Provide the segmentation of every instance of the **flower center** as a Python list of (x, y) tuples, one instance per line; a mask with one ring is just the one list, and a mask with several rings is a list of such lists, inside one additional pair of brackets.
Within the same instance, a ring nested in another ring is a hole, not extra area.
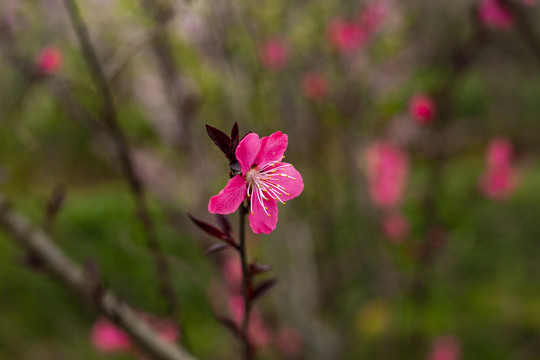
[(295, 180), (297, 179), (284, 173), (285, 168), (292, 165), (280, 163), (279, 161), (273, 161), (260, 166), (255, 165), (246, 173), (245, 178), (247, 185), (247, 195), (250, 199), (250, 206), (251, 214), (254, 214), (254, 200), (260, 204), (264, 212), (270, 217), (271, 215), (267, 212), (268, 208), (263, 202), (271, 199), (285, 204), (281, 197), (289, 196), (289, 194), (284, 186), (279, 183), (280, 177), (289, 178)]
[(248, 184), (248, 185), (251, 184), (256, 181), (260, 173), (255, 166), (252, 169), (247, 172), (245, 177)]

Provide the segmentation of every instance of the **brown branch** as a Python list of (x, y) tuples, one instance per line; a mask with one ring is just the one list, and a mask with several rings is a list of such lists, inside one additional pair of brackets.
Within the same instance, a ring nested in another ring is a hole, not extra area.
[(149, 16), (151, 16), (154, 23), (154, 35), (152, 43), (152, 50), (157, 61), (159, 74), (166, 89), (166, 93), (175, 115), (181, 132), (178, 137), (181, 147), (187, 150), (192, 149), (193, 145), (191, 142), (190, 130), (194, 115), (197, 111), (198, 101), (196, 94), (188, 88), (187, 83), (181, 82), (181, 74), (177, 67), (171, 38), (168, 33), (167, 29), (167, 25), (174, 15), (172, 5), (167, 2), (152, 0), (140, 0), (141, 6)]
[(137, 213), (143, 226), (149, 251), (153, 257), (156, 269), (156, 276), (159, 283), (160, 290), (167, 304), (169, 315), (178, 320), (179, 316), (178, 302), (171, 279), (171, 273), (168, 263), (161, 250), (148, 205), (143, 184), (136, 173), (128, 143), (124, 134), (119, 126), (117, 112), (111, 90), (89, 35), (86, 25), (74, 0), (64, 0), (64, 4), (80, 43), (84, 58), (95, 81), (104, 103), (102, 111), (102, 117), (105, 122), (107, 129), (113, 140), (116, 153), (119, 159), (122, 171), (136, 203)]
[(128, 333), (142, 348), (159, 360), (195, 360), (195, 358), (179, 347), (161, 340), (158, 334), (128, 305), (119, 298), (110, 290), (101, 290), (97, 288), (95, 279), (87, 276), (83, 270), (63, 253), (48, 237), (43, 231), (33, 228), (27, 219), (16, 213), (9, 207), (5, 198), (0, 194), (0, 227), (4, 229), (15, 244), (23, 248), (33, 255), (48, 271), (52, 275), (68, 288), (91, 302), (103, 315), (107, 317)]

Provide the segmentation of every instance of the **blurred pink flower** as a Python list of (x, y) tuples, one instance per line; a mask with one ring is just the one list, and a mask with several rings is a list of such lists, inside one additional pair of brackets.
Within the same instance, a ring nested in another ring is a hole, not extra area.
[(480, 179), (480, 189), (485, 195), (493, 199), (501, 200), (507, 198), (513, 191), (517, 182), (516, 172), (512, 165), (513, 155), (513, 148), (511, 143), (508, 139), (502, 138), (495, 138), (490, 143), (486, 152), (486, 170), (484, 174)]
[(426, 125), (432, 122), (435, 114), (435, 105), (431, 97), (420, 93), (415, 95), (410, 99), (409, 106), (409, 111), (412, 118), (420, 125)]
[(514, 170), (509, 166), (502, 166), (489, 169), (487, 171), (481, 179), (480, 186), (483, 193), (490, 198), (500, 200), (507, 198), (513, 191), (516, 184)]
[(478, 15), (480, 20), (484, 25), (498, 29), (503, 30), (508, 30), (512, 28), (514, 24), (514, 15), (505, 7), (501, 4), (499, 0), (481, 0), (481, 1), (478, 7)]
[(374, 2), (363, 9), (356, 20), (347, 20), (340, 18), (332, 19), (327, 27), (327, 35), (332, 46), (338, 50), (346, 54), (353, 53), (362, 47), (377, 29), (387, 13), (388, 8), (386, 4), (382, 2)]
[(63, 58), (61, 50), (53, 46), (49, 46), (41, 50), (37, 58), (36, 63), (37, 68), (40, 73), (46, 75), (51, 75), (58, 71), (62, 63)]
[(121, 352), (129, 350), (132, 345), (129, 336), (122, 330), (105, 318), (99, 318), (93, 326), (91, 332), (91, 340), (95, 348), (104, 352)]
[(457, 338), (451, 335), (444, 335), (440, 336), (433, 341), (432, 348), (431, 352), (427, 360), (459, 360), (461, 357), (461, 349), (459, 341)]
[(512, 161), (513, 157), (513, 148), (512, 144), (508, 139), (503, 137), (499, 137), (492, 140), (489, 145), (486, 155), (486, 160), (488, 167), (502, 167), (510, 165)]
[(296, 356), (301, 352), (304, 345), (304, 339), (301, 333), (297, 329), (289, 327), (285, 327), (280, 330), (276, 336), (276, 343), (278, 347), (285, 355), (292, 356)]
[[(132, 349), (132, 342), (128, 334), (106, 318), (100, 318), (94, 324), (91, 330), (91, 341), (95, 348), (104, 352), (126, 352)], [(164, 341), (173, 343), (177, 341), (179, 337), (179, 333), (174, 321), (167, 319), (160, 319), (148, 314), (140, 313), (141, 317), (146, 320), (149, 325), (157, 332)]]
[(273, 37), (265, 41), (259, 50), (259, 54), (260, 60), (263, 66), (268, 69), (273, 71), (277, 71), (282, 69), (287, 63), (289, 54), (288, 48), (285, 42), (281, 39), (277, 37)]
[[(268, 330), (260, 313), (255, 309), (251, 309), (249, 323), (248, 335), (253, 345), (257, 347), (262, 347), (268, 344), (270, 340), (270, 335)], [(229, 306), (232, 317), (236, 325), (240, 327), (243, 321), (244, 315), (244, 300), (242, 295), (236, 294), (232, 295), (229, 295)]]
[(147, 321), (154, 330), (159, 334), (160, 338), (166, 342), (174, 343), (178, 341), (180, 335), (178, 328), (173, 320), (169, 319), (160, 319), (155, 317), (151, 315), (146, 315)]
[(388, 12), (388, 5), (383, 2), (373, 2), (365, 7), (360, 14), (359, 19), (359, 23), (364, 32), (369, 36), (371, 34), (377, 29), (386, 16)]
[(302, 82), (302, 88), (304, 96), (315, 100), (319, 100), (323, 99), (326, 95), (328, 90), (328, 86), (327, 79), (321, 74), (316, 72), (312, 72), (304, 75)]
[(407, 153), (389, 142), (379, 141), (372, 144), (366, 151), (367, 169), (368, 185), (372, 202), (377, 206), (384, 208), (394, 208), (401, 202), (405, 185), (407, 179), (409, 168)]
[(208, 209), (210, 213), (227, 214), (234, 212), (246, 198), (249, 198), (250, 206), (249, 222), (254, 233), (264, 233), (268, 234), (275, 229), (278, 219), (277, 201), (283, 203), (298, 196), (303, 191), (304, 185), (301, 175), (292, 165), (281, 161), (288, 144), (288, 136), (278, 131), (271, 135), (260, 139), (256, 133), (248, 133), (240, 142), (236, 149), (235, 154), (241, 168), (241, 173), (230, 179), (224, 189), (210, 199)]
[(399, 243), (405, 239), (409, 234), (410, 230), (410, 226), (408, 220), (402, 213), (397, 211), (394, 211), (390, 213), (385, 215), (382, 220), (382, 228), (385, 235), (389, 241), (395, 244)]
[(224, 277), (229, 289), (233, 292), (242, 292), (242, 279), (243, 278), (242, 271), (242, 267), (241, 263), (238, 258), (231, 256), (227, 256), (223, 263), (223, 271)]
[(361, 25), (356, 22), (343, 20), (345, 19), (338, 18), (331, 21), (327, 29), (327, 35), (332, 46), (343, 53), (350, 54), (354, 52), (364, 45), (366, 39), (366, 35), (361, 26)]

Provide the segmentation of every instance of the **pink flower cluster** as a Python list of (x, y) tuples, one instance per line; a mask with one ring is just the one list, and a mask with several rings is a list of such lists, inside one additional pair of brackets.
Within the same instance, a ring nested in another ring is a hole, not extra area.
[(283, 203), (296, 197), (303, 191), (304, 185), (301, 175), (292, 165), (281, 161), (288, 144), (288, 136), (278, 131), (270, 136), (261, 138), (256, 133), (249, 133), (241, 140), (236, 149), (235, 156), (241, 168), (241, 173), (231, 178), (224, 189), (210, 199), (208, 209), (210, 213), (227, 214), (235, 212), (245, 199), (249, 200), (250, 213), (249, 218), (250, 225), (254, 233), (264, 233), (268, 234), (275, 229), (278, 219), (277, 201)]
[(500, 137), (492, 140), (489, 145), (486, 154), (486, 170), (480, 180), (480, 189), (485, 195), (493, 199), (499, 200), (507, 198), (512, 192), (516, 185), (516, 172), (513, 166), (513, 147), (510, 141), (506, 138)]
[(47, 75), (52, 75), (58, 71), (62, 63), (63, 58), (62, 53), (57, 47), (50, 46), (41, 50), (36, 60), (36, 66), (40, 74)]
[[(106, 318), (99, 318), (94, 324), (91, 330), (91, 340), (94, 347), (99, 350), (106, 353), (114, 353), (129, 352), (134, 350), (134, 346), (130, 336)], [(154, 329), (164, 341), (172, 343), (176, 342), (179, 337), (178, 329), (172, 320), (164, 319), (158, 319), (147, 314), (142, 314), (142, 316)]]
[(385, 210), (384, 217), (382, 223), (382, 229), (389, 240), (396, 243), (404, 239), (409, 234), (409, 225), (407, 219), (398, 209), (401, 203), (405, 186), (408, 176), (409, 169), (408, 156), (404, 151), (390, 142), (379, 141), (372, 144), (366, 152), (367, 174), (370, 197), (374, 205)]
[(385, 4), (381, 2), (376, 2), (366, 7), (360, 14), (357, 19), (347, 20), (340, 18), (332, 19), (327, 28), (327, 36), (332, 46), (341, 52), (347, 54), (351, 54), (355, 52), (363, 46), (377, 29), (387, 13), (387, 8)]

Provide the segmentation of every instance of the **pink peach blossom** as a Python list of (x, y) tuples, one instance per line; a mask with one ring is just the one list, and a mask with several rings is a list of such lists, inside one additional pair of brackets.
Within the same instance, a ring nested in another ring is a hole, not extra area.
[(444, 335), (435, 339), (432, 345), (432, 349), (429, 355), (428, 360), (459, 360), (461, 357), (461, 349), (460, 344), (458, 339), (453, 336), (449, 335)]
[(42, 74), (47, 75), (51, 75), (58, 71), (62, 63), (63, 58), (61, 50), (52, 46), (42, 49), (37, 58), (36, 64), (38, 71)]
[(488, 167), (502, 167), (510, 165), (512, 161), (513, 155), (513, 147), (511, 142), (507, 138), (499, 137), (492, 140), (489, 145), (486, 155), (486, 160)]
[(386, 16), (388, 12), (388, 4), (381, 2), (373, 2), (365, 7), (360, 14), (359, 19), (359, 23), (364, 32), (369, 36), (371, 34), (377, 29)]
[(508, 139), (502, 138), (495, 138), (490, 143), (486, 152), (486, 170), (480, 179), (480, 189), (485, 195), (493, 199), (500, 200), (507, 198), (513, 191), (517, 182), (516, 172), (512, 165), (513, 155), (513, 148), (511, 143)]
[(326, 96), (328, 88), (328, 84), (326, 78), (321, 74), (316, 72), (312, 72), (304, 75), (302, 82), (302, 88), (304, 96), (316, 100), (321, 100)]
[(406, 217), (400, 212), (395, 211), (385, 215), (382, 221), (382, 228), (385, 235), (391, 243), (398, 243), (405, 239), (409, 234), (410, 230), (410, 226), (408, 221)]
[(259, 50), (259, 57), (261, 62), (264, 67), (270, 70), (277, 71), (282, 69), (287, 64), (289, 53), (288, 48), (284, 41), (277, 37), (267, 39)]
[(104, 352), (121, 352), (129, 350), (132, 345), (131, 340), (127, 334), (107, 319), (101, 317), (93, 326), (91, 332), (91, 341), (95, 348)]
[(419, 93), (412, 97), (409, 103), (409, 111), (412, 118), (420, 125), (426, 125), (432, 122), (435, 114), (435, 105), (432, 99), (428, 96), (424, 94)]
[(298, 171), (290, 164), (281, 161), (288, 144), (288, 137), (279, 131), (269, 136), (261, 138), (255, 133), (250, 133), (242, 139), (236, 149), (235, 154), (241, 168), (241, 173), (230, 179), (224, 189), (210, 199), (208, 208), (211, 213), (226, 214), (234, 212), (246, 198), (249, 199), (249, 206), (250, 210), (249, 219), (250, 225), (254, 233), (263, 233), (268, 234), (275, 229), (278, 219), (277, 201), (283, 203), (300, 195), (304, 187), (303, 179)]
[(367, 39), (366, 35), (361, 26), (361, 25), (356, 22), (343, 20), (345, 19), (338, 18), (331, 21), (327, 29), (327, 35), (332, 46), (338, 50), (346, 54), (351, 54), (363, 46)]
[(478, 15), (480, 20), (484, 25), (501, 30), (508, 30), (512, 28), (514, 24), (514, 15), (505, 6), (501, 4), (499, 0), (482, 0), (478, 7)]
[(365, 45), (365, 44), (378, 27), (386, 15), (388, 9), (386, 4), (379, 2), (375, 2), (365, 7), (356, 20), (346, 20), (342, 18), (335, 18), (331, 20), (327, 28), (327, 35), (332, 46), (338, 50), (346, 54), (353, 53)]
[(402, 150), (389, 142), (379, 141), (372, 144), (366, 151), (367, 169), (367, 174), (371, 200), (377, 206), (390, 209), (395, 207), (401, 202), (405, 185), (407, 179), (409, 168), (407, 154)]
[[(91, 330), (91, 341), (95, 348), (103, 352), (126, 352), (132, 349), (133, 344), (128, 334), (109, 320), (105, 318), (101, 318), (96, 321)], [(159, 319), (149, 314), (141, 313), (140, 316), (158, 333), (162, 340), (173, 343), (177, 341), (179, 337), (178, 330), (173, 320), (167, 319)]]
[(514, 170), (509, 166), (503, 166), (489, 169), (487, 171), (481, 179), (480, 184), (480, 188), (485, 195), (496, 200), (502, 200), (508, 197), (514, 190), (516, 183)]

